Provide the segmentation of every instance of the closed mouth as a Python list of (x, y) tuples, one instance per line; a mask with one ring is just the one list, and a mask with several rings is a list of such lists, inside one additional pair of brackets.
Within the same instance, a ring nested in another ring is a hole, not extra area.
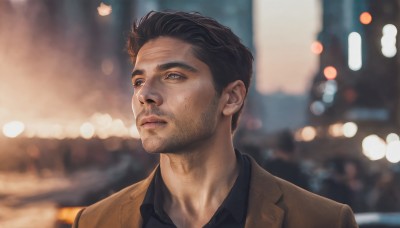
[(151, 117), (146, 117), (142, 118), (142, 120), (140, 122), (140, 126), (148, 125), (152, 124), (153, 125), (166, 124), (167, 122), (160, 118), (153, 116), (149, 116)]

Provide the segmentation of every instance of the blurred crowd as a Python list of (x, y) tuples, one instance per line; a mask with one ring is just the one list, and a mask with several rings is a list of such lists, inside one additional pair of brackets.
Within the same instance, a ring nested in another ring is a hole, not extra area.
[[(371, 161), (360, 156), (351, 156), (345, 152), (327, 156), (318, 156), (317, 154), (322, 152), (317, 150), (305, 153), (304, 149), (310, 150), (310, 147), (299, 146), (295, 140), (293, 134), (288, 130), (283, 130), (272, 135), (269, 140), (266, 147), (257, 146), (247, 143), (239, 143), (244, 151), (251, 154), (258, 159), (259, 163), (269, 172), (298, 186), (318, 194), (339, 202), (350, 205), (354, 212), (400, 212), (400, 164), (390, 164), (384, 161)], [(303, 157), (302, 154), (314, 154), (314, 156)], [(328, 150), (325, 145), (319, 145)]]
[[(342, 203), (350, 205), (355, 212), (400, 212), (400, 165), (388, 165), (372, 166), (364, 161), (353, 157), (339, 156), (322, 159), (303, 158), (301, 149), (290, 131), (284, 130), (270, 136), (266, 144), (249, 143), (244, 140), (238, 143), (239, 150), (254, 157), (258, 163), (271, 173), (303, 188)], [(130, 138), (114, 138), (104, 139), (94, 139), (86, 140), (81, 138), (60, 140), (52, 139), (26, 138), (18, 138), (10, 139), (0, 138), (0, 173), (15, 173), (35, 175), (39, 178), (52, 177), (56, 176), (69, 177), (77, 173), (92, 169), (103, 171), (112, 169), (122, 162), (130, 163), (126, 168), (118, 169), (119, 174), (114, 177), (103, 179), (111, 184), (104, 184), (104, 188), (88, 195), (77, 205), (69, 206), (84, 206), (95, 202), (118, 190), (143, 178), (154, 168), (158, 159), (157, 155), (149, 155), (143, 149), (139, 140)]]

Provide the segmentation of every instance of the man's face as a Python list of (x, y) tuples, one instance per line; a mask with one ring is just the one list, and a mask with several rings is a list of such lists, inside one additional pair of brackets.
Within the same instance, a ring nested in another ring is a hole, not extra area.
[(194, 56), (193, 51), (193, 46), (178, 39), (167, 37), (160, 37), (147, 42), (138, 53), (132, 76), (132, 82), (134, 89), (132, 100), (132, 105), (137, 127), (145, 150), (151, 153), (180, 153), (197, 147), (212, 137), (215, 131), (221, 111), (219, 107), (219, 97), (214, 89), (213, 80), (209, 67)]

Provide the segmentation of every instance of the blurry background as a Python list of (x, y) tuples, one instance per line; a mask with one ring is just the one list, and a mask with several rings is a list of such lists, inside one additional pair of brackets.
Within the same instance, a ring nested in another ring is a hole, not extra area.
[(89, 205), (142, 178), (154, 167), (158, 157), (146, 154), (142, 148), (131, 111), (130, 102), (132, 91), (129, 75), (132, 67), (125, 49), (125, 43), (131, 24), (151, 10), (169, 9), (201, 12), (230, 27), (255, 54), (255, 70), (253, 82), (239, 128), (235, 136), (235, 145), (243, 151), (253, 155), (264, 168), (311, 191), (350, 205), (359, 215), (357, 220), (361, 225), (372, 219), (370, 212), (400, 212), (400, 142), (399, 138), (400, 112), (399, 54), (397, 55), (400, 0), (279, 0), (219, 0), (185, 0), (86, 0), (0, 0), (0, 227), (67, 227), (79, 207)]

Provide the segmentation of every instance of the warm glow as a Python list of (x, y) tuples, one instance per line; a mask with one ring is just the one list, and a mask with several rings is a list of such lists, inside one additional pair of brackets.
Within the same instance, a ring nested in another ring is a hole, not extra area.
[(51, 137), (52, 138), (60, 139), (60, 140), (65, 138), (66, 137), (65, 134), (63, 127), (59, 124), (54, 124), (50, 126), (48, 127), (50, 127)]
[(353, 32), (349, 34), (348, 41), (348, 65), (351, 70), (356, 71), (361, 69), (362, 65), (362, 40), (360, 34), (356, 32)]
[(84, 139), (89, 139), (93, 137), (95, 132), (94, 127), (91, 123), (87, 122), (85, 122), (85, 123), (81, 125), (80, 129), (80, 133), (81, 137), (86, 138)]
[(322, 53), (323, 51), (323, 47), (322, 43), (318, 41), (314, 41), (311, 45), (311, 50), (314, 54), (318, 54), (318, 55)]
[(46, 138), (63, 139), (67, 137), (67, 133), (65, 128), (60, 124), (54, 124), (48, 123), (38, 122), (28, 126), (26, 132), (25, 131), (25, 136), (30, 137)]
[(337, 71), (335, 67), (331, 66), (326, 66), (328, 67), (325, 67), (323, 72), (325, 77), (329, 80), (331, 80), (335, 79), (337, 75)]
[(130, 136), (133, 138), (139, 139), (140, 137), (140, 135), (136, 126), (137, 125), (132, 125), (130, 128)]
[(105, 139), (111, 136), (111, 130), (110, 130), (112, 126), (113, 120), (111, 116), (108, 114), (97, 113), (93, 114), (91, 118), (91, 122), (95, 128), (96, 134), (99, 138), (104, 139)]
[(19, 121), (15, 121), (9, 122), (3, 125), (2, 130), (3, 134), (7, 137), (13, 138), (16, 137), (38, 138), (51, 139), (57, 139), (62, 140), (67, 138), (71, 138), (73, 139), (81, 137), (89, 139), (95, 136), (101, 139), (106, 139), (110, 137), (130, 138), (129, 137), (139, 138), (137, 131), (130, 127), (127, 127), (125, 123), (120, 119), (113, 119), (110, 114), (94, 113), (87, 121), (83, 120), (79, 121), (72, 120), (68, 122), (54, 122), (39, 120), (35, 120), (25, 124)]
[(362, 144), (363, 151), (364, 155), (370, 159), (371, 160), (378, 160), (383, 158), (384, 156), (385, 158), (386, 150), (386, 145), (383, 139), (380, 138), (376, 135), (370, 135), (363, 139)]
[(118, 137), (122, 137), (130, 135), (129, 131), (126, 127), (122, 120), (118, 119), (114, 119), (116, 120), (113, 120), (110, 130), (110, 134), (111, 134)]
[(368, 12), (363, 12), (360, 16), (360, 21), (361, 23), (366, 25), (371, 23), (372, 21), (372, 17), (370, 13)]
[(24, 132), (25, 128), (25, 124), (19, 121), (12, 121), (5, 124), (4, 125), (2, 131), (3, 129), (3, 133), (6, 137), (13, 138), (14, 138), (18, 136)]
[(98, 8), (97, 6), (98, 14), (101, 16), (107, 16), (111, 14), (112, 10), (112, 9), (111, 5), (107, 5), (102, 2)]
[(400, 141), (394, 141), (392, 142), (391, 142), (387, 145), (386, 158), (389, 162), (394, 163), (396, 163), (400, 161)]
[(338, 137), (343, 136), (343, 124), (339, 123), (334, 124), (330, 125), (328, 131), (330, 135), (334, 137)]
[(358, 126), (354, 123), (352, 122), (348, 122), (343, 125), (343, 135), (348, 138), (351, 138), (355, 136), (358, 130)]
[(301, 137), (303, 141), (312, 141), (316, 136), (316, 130), (315, 128), (311, 126), (306, 126), (308, 127), (304, 127), (301, 132)]
[(84, 208), (85, 207), (64, 207), (59, 210), (57, 214), (57, 218), (58, 220), (68, 224), (73, 224), (74, 221), (76, 216), (80, 210)]
[(78, 138), (80, 135), (80, 129), (78, 125), (74, 125), (70, 124), (65, 127), (65, 136), (68, 138), (73, 138), (71, 139)]

